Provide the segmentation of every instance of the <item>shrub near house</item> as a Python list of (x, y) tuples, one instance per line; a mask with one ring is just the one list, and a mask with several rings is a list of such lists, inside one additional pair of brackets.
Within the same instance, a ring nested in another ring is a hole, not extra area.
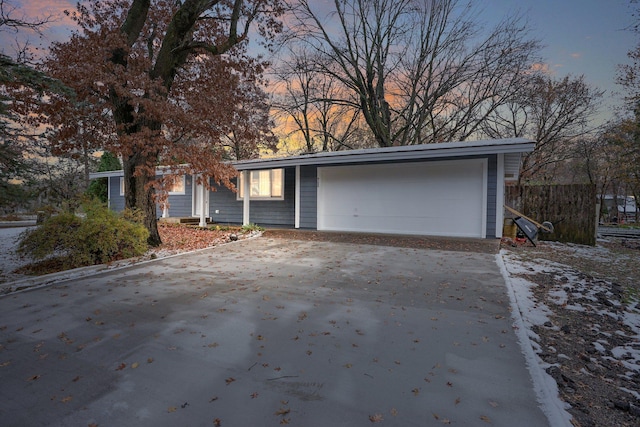
[(39, 227), (28, 230), (22, 234), (17, 251), (20, 255), (24, 255), (37, 260), (51, 257), (55, 257), (61, 260), (65, 268), (70, 268), (105, 263), (144, 254), (148, 248), (147, 243), (148, 232), (144, 226), (136, 220), (136, 216), (127, 210), (119, 214), (111, 211), (96, 200), (82, 205), (86, 217), (82, 218), (70, 212), (61, 213), (48, 219)]

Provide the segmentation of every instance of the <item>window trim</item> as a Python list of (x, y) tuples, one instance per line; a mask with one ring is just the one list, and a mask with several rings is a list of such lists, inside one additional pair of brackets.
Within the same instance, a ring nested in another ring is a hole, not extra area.
[[(250, 195), (249, 200), (254, 201), (284, 201), (284, 190), (285, 172), (284, 168), (273, 168), (271, 169), (248, 170), (249, 175), (251, 180), (251, 174), (260, 172), (269, 171), (269, 181), (270, 193), (273, 194), (274, 184), (274, 171), (280, 171), (280, 196), (254, 196)], [(244, 200), (243, 194), (244, 190), (243, 180), (244, 171), (240, 171), (237, 181), (236, 201), (240, 201)]]
[(179, 175), (174, 177), (174, 184), (172, 185), (172, 189), (180, 179), (181, 183), (182, 181), (182, 186), (181, 184), (182, 189), (179, 191), (168, 191), (167, 195), (186, 195), (186, 184), (185, 175)]
[[(175, 176), (176, 182), (179, 178), (182, 182), (182, 190), (178, 191), (168, 191), (167, 195), (186, 195), (186, 184), (185, 175)], [(124, 196), (124, 177), (120, 177), (119, 184), (119, 194), (120, 196)]]

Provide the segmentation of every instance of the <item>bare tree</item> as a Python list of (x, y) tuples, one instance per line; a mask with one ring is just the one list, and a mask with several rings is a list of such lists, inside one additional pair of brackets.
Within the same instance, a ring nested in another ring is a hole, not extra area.
[(276, 67), (275, 71), (274, 108), (285, 122), (292, 119), (294, 126), (287, 134), (287, 139), (295, 135), (301, 135), (303, 142), (303, 151), (310, 153), (321, 151), (337, 151), (344, 148), (350, 149), (360, 146), (359, 141), (352, 140), (360, 125), (359, 109), (353, 107), (353, 102), (347, 103), (341, 100), (349, 96), (340, 81), (333, 78), (324, 72), (331, 64), (318, 65), (328, 59), (306, 49), (300, 49), (290, 49)]
[(585, 83), (584, 76), (575, 77), (567, 76), (558, 80), (543, 74), (531, 74), (529, 78), (509, 100), (486, 116), (481, 127), (483, 134), (491, 138), (528, 137), (536, 140), (536, 146), (533, 152), (523, 156), (520, 180), (540, 179), (548, 181), (555, 177), (554, 168), (566, 160), (576, 155), (574, 142), (594, 131), (591, 122), (598, 111), (597, 106), (604, 92)]
[(352, 97), (340, 101), (360, 110), (379, 146), (403, 145), (468, 138), (476, 132), (481, 121), (516, 91), (526, 70), (530, 69), (539, 48), (538, 41), (528, 39), (527, 27), (516, 17), (507, 19), (485, 34), (482, 25), (475, 19), (473, 6), (454, 0), (336, 0), (330, 18), (325, 20), (308, 0), (300, 0), (294, 10), (297, 36), (327, 60), (320, 62), (320, 71), (338, 81), (351, 92)]

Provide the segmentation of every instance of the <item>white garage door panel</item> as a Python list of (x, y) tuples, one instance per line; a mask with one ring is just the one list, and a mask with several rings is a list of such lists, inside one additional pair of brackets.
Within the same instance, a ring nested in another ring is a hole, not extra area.
[(484, 232), (486, 197), (484, 188), (486, 160), (465, 160), (440, 162), (319, 168), (318, 213), (318, 228), (322, 230), (375, 232), (472, 237), (484, 237)]

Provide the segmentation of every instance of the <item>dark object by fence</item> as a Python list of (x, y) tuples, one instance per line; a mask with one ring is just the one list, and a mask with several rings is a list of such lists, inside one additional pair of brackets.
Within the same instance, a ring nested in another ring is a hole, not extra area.
[(589, 245), (595, 245), (596, 227), (596, 189), (594, 185), (572, 184), (570, 185), (533, 185), (507, 186), (505, 190), (505, 204), (514, 208), (531, 218), (539, 218), (549, 221), (554, 225), (553, 233), (542, 233), (538, 236), (539, 240), (546, 240)]
[(535, 240), (536, 240), (538, 233), (538, 227), (530, 221), (524, 218), (520, 217), (513, 218), (513, 220), (516, 225), (533, 245), (536, 246)]

